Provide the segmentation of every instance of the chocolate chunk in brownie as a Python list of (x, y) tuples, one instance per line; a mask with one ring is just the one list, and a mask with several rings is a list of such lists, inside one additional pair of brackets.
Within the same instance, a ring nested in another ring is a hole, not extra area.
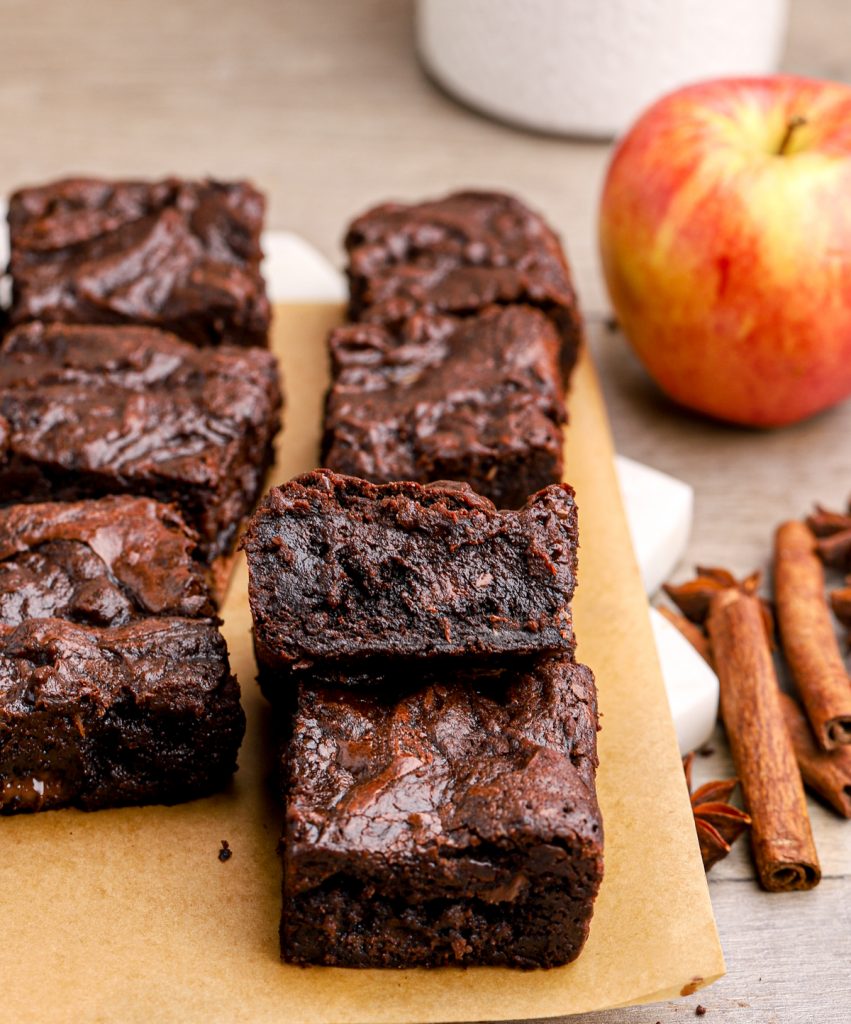
[(492, 309), (469, 319), (418, 316), (393, 329), (373, 324), (348, 325), (332, 332), (329, 342), (332, 360), (332, 384), (326, 401), (323, 464), (333, 470), (375, 481), (452, 479), (464, 481), (502, 507), (519, 507), (531, 493), (562, 479), (563, 424), (566, 418), (558, 361), (559, 340), (551, 323), (536, 309), (518, 306)]
[(520, 511), (500, 511), (465, 485), (398, 483), (379, 485), (318, 470), (272, 489), (250, 520), (243, 541), (249, 564), (249, 593), (258, 659), (263, 667), (276, 670), (264, 677), (264, 686), (272, 697), (295, 675), (350, 682), (399, 674), (401, 662), (418, 671), (433, 661), (435, 671), (443, 671), (446, 660), (461, 655), (481, 668), (501, 664), (505, 656), (573, 651), (573, 638), (568, 605), (575, 585), (577, 528), (573, 491), (567, 484), (555, 485), (537, 493)]
[(186, 526), (177, 509), (146, 498), (119, 496), (87, 501), (26, 504), (0, 509), (0, 625), (16, 626), (31, 618), (56, 618), (102, 626), (123, 624), (135, 618), (153, 616), (213, 617), (216, 613), (209, 570), (197, 557), (197, 536)]
[(201, 350), (166, 333), (147, 328), (29, 324), (13, 330), (0, 345), (0, 504), (53, 500), (75, 500), (127, 492), (177, 504), (188, 524), (198, 533), (203, 556), (210, 561), (228, 552), (241, 522), (259, 496), (272, 454), (272, 442), (279, 426), (281, 399), (276, 359), (267, 350), (229, 347)]
[(366, 967), (408, 967), (452, 964), (551, 967), (575, 959), (585, 942), (603, 867), (603, 830), (595, 792), (596, 744), (596, 697), (591, 671), (566, 659), (542, 659), (504, 680), (501, 690), (448, 675), (440, 682), (400, 693), (372, 693), (343, 688), (299, 686), (291, 736), (284, 753), (283, 782), (287, 811), (281, 847), (284, 869), (281, 939), (283, 959), (292, 963)]
[(260, 238), (265, 206), (264, 197), (246, 182), (186, 181), (171, 178), (155, 182), (72, 179), (20, 190), (11, 197), (8, 214), (11, 246), (12, 323), (36, 320), (75, 323), (135, 323), (166, 329), (196, 344), (266, 345), (270, 319), (270, 308), (260, 270)]
[(350, 312), (352, 319), (394, 324), (419, 311), (464, 315), (477, 313), (489, 304), (530, 304), (540, 307), (557, 325), (562, 341), (561, 363), (566, 377), (574, 363), (582, 337), (582, 323), (567, 263), (558, 237), (543, 219), (514, 197), (500, 193), (467, 191), (416, 204), (384, 203), (355, 219), (345, 237), (349, 258), (348, 273), (351, 291)]
[(70, 806), (91, 809), (129, 804), (172, 803), (209, 794), (224, 786), (234, 771), (245, 722), (235, 678), (230, 673), (225, 641), (213, 624), (203, 620), (149, 618), (104, 629), (52, 618), (29, 620), (14, 628), (0, 626), (0, 814)]

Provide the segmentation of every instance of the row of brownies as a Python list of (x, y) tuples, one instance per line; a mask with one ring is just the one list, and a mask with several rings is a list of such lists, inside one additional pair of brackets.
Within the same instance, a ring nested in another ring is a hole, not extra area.
[[(245, 536), (260, 681), (283, 732), (281, 782), (286, 795), (282, 951), (289, 962), (401, 967), (451, 963), (550, 966), (572, 960), (582, 949), (602, 871), (602, 828), (595, 793), (597, 714), (592, 673), (577, 662), (569, 606), (576, 580), (576, 513), (571, 488), (560, 484), (564, 391), (582, 331), (564, 256), (554, 233), (518, 201), (492, 193), (464, 193), (431, 204), (382, 206), (358, 219), (348, 234), (353, 322), (331, 335), (332, 384), (327, 401), (322, 459), (328, 468), (271, 490)], [(278, 364), (267, 350), (269, 307), (260, 271), (263, 199), (250, 185), (168, 180), (157, 183), (62, 182), (14, 194), (9, 208), (12, 296), (0, 365), (0, 812), (177, 801), (216, 791), (233, 773), (245, 720), (217, 616), (237, 538), (263, 487), (282, 406)]]
[(550, 967), (575, 959), (585, 942), (602, 873), (604, 835), (595, 791), (597, 710), (593, 675), (577, 661), (570, 607), (577, 571), (577, 517), (573, 491), (562, 480), (563, 395), (581, 338), (581, 326), (565, 260), (556, 236), (541, 219), (511, 197), (490, 193), (461, 193), (431, 203), (380, 206), (356, 220), (348, 233), (351, 322), (330, 334), (332, 380), (326, 403), (322, 469), (272, 489), (249, 522), (244, 541), (260, 683), (275, 712), (281, 735), (280, 786), (285, 806), (281, 951), (286, 962), (361, 967), (406, 967), (451, 964)]
[(88, 808), (190, 799), (222, 788), (233, 774), (246, 722), (216, 614), (242, 524), (262, 492), (282, 407), (278, 365), (266, 346), (271, 313), (260, 271), (264, 198), (248, 184), (169, 180), (153, 183), (74, 179), (19, 191), (9, 200), (11, 302), (0, 350), (0, 813), (70, 806)]

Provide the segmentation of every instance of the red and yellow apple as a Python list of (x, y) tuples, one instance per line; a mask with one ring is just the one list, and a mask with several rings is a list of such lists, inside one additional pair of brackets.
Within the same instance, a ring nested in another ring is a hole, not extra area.
[(606, 179), (600, 210), (600, 243), (605, 276), (616, 314), (631, 345), (661, 388), (677, 402), (717, 418), (751, 426), (770, 427), (795, 422), (831, 406), (851, 394), (851, 88), (841, 84), (784, 76), (715, 80), (689, 86), (664, 97), (644, 113), (616, 148)]

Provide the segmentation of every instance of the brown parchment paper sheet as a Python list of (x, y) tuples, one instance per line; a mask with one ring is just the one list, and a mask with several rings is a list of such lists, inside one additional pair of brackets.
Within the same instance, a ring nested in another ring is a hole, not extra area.
[[(586, 948), (576, 964), (544, 973), (492, 968), (396, 972), (284, 967), (278, 959), (280, 872), (276, 849), (281, 813), (264, 783), (271, 761), (263, 704), (255, 686), (244, 560), (240, 558), (224, 610), (225, 629), (249, 722), (235, 783), (223, 795), (172, 808), (153, 807), (88, 813), (62, 811), (0, 819), (0, 904), (4, 934), (0, 947), (0, 1019), (7, 1024), (42, 1022), (303, 1022), (472, 1021), (553, 1016), (675, 996), (689, 983), (707, 983), (722, 975), (724, 968), (642, 591), (618, 492), (606, 413), (592, 363), (584, 356), (574, 377), (567, 455), (568, 477), (576, 487), (580, 512), (580, 582), (574, 608), (580, 655), (596, 671), (602, 716), (598, 789), (605, 822), (606, 872)], [(276, 311), (275, 347), (283, 362), (288, 404), (274, 483), (315, 465), (326, 376), (324, 333), (340, 314), (334, 306), (286, 306)], [(222, 838), (229, 842), (234, 856), (224, 864), (216, 858)]]

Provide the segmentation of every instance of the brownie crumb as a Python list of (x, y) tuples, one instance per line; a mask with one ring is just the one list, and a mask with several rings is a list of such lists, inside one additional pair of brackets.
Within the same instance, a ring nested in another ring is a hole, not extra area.
[(218, 852), (218, 859), (223, 863), (229, 860), (232, 856), (233, 852), (230, 848), (227, 840), (221, 840), (221, 848)]
[(695, 1015), (702, 1017), (707, 1013), (707, 1009), (702, 1004), (698, 1004), (695, 1010)]

